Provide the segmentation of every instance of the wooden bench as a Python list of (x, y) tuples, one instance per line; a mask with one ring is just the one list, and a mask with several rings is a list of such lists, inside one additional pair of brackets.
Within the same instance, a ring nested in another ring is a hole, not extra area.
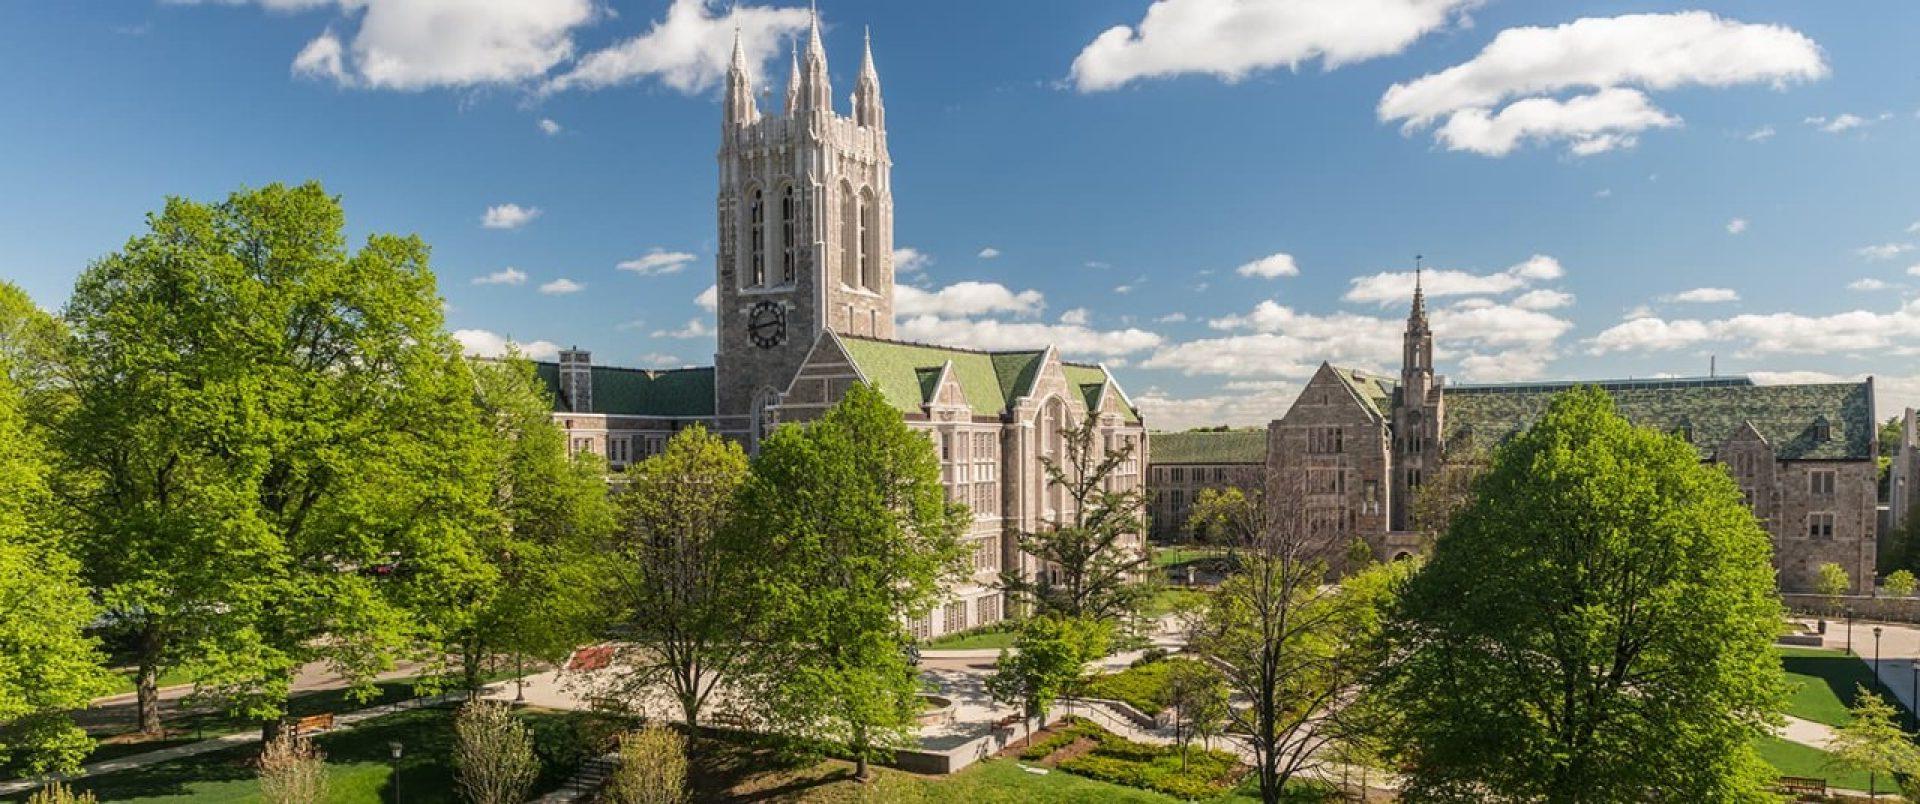
[(335, 726), (335, 716), (331, 713), (323, 713), (299, 718), (293, 725), (292, 733), (296, 738), (332, 730)]
[(1827, 780), (1820, 778), (1781, 776), (1776, 783), (1780, 791), (1797, 801), (1811, 799), (1823, 801), (1828, 794)]
[(1011, 728), (1018, 724), (1022, 723), (1025, 719), (1019, 713), (1001, 718), (993, 724), (993, 729), (1004, 729)]

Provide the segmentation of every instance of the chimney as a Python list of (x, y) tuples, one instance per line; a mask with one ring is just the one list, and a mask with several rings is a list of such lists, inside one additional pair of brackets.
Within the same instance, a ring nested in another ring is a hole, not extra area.
[(559, 373), (561, 394), (572, 412), (585, 413), (593, 411), (590, 351), (574, 347), (559, 351)]

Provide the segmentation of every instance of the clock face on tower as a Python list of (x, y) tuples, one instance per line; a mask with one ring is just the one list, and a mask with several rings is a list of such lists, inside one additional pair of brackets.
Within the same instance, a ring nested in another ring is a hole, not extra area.
[(786, 334), (786, 312), (780, 304), (772, 301), (763, 301), (754, 305), (749, 312), (747, 330), (752, 343), (761, 348), (771, 348), (784, 342)]

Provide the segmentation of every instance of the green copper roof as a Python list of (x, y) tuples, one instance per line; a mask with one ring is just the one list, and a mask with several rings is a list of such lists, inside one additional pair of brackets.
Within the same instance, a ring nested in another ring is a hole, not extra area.
[(1216, 431), (1153, 433), (1149, 439), (1150, 449), (1150, 464), (1264, 464), (1267, 456), (1267, 433), (1263, 430)]
[[(1041, 366), (1044, 351), (988, 352), (842, 335), (838, 336), (850, 358), (869, 382), (873, 383), (894, 407), (904, 412), (918, 413), (932, 396), (940, 368), (949, 362), (972, 411), (978, 415), (997, 416), (1004, 414), (1016, 400), (1030, 393)], [(1084, 398), (1098, 402), (1098, 387), (1103, 387), (1108, 378), (1099, 367), (1062, 363), (1069, 384), (1078, 386)], [(1129, 422), (1138, 422), (1137, 413), (1128, 408), (1126, 414)], [(1097, 386), (1091, 394), (1083, 387), (1091, 384)]]
[(592, 410), (575, 410), (572, 400), (564, 399), (560, 388), (558, 364), (549, 362), (535, 362), (536, 373), (556, 399), (556, 411), (567, 412), (669, 417), (704, 417), (714, 415), (714, 369), (710, 367), (664, 370), (648, 370), (602, 366), (591, 366)]
[[(1091, 409), (1097, 409), (1103, 402), (1102, 396), (1110, 379), (1100, 366), (1072, 363), (1068, 363), (1063, 361), (1061, 365), (1065, 378), (1070, 385), (1076, 386), (1082, 391), (1084, 403)], [(1125, 420), (1130, 423), (1140, 423), (1136, 413), (1123, 397), (1119, 405)]]
[[(1611, 393), (1622, 414), (1634, 423), (1671, 433), (1688, 434), (1703, 457), (1710, 457), (1746, 422), (1751, 422), (1781, 459), (1865, 459), (1870, 455), (1875, 434), (1871, 405), (1871, 386), (1867, 382), (1787, 385), (1756, 385), (1744, 377), (1695, 379), (1609, 381), (1477, 386), (1450, 386), (1444, 389), (1446, 440), (1450, 449), (1462, 444), (1488, 449), (1537, 421), (1554, 395), (1577, 385), (1595, 385)], [(1818, 437), (1818, 425), (1823, 419), (1829, 432), (1825, 440)]]
[(1384, 419), (1390, 416), (1396, 384), (1385, 375), (1375, 372), (1370, 372), (1337, 366), (1328, 367), (1370, 407), (1372, 413)]

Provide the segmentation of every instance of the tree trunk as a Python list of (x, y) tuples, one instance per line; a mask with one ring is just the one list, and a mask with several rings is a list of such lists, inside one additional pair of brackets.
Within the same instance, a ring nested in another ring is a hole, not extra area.
[(140, 636), (136, 688), (138, 719), (138, 729), (143, 735), (160, 736), (164, 729), (160, 714), (158, 693), (159, 663), (164, 644), (157, 626), (150, 624), (144, 626)]
[(853, 748), (856, 755), (855, 779), (863, 783), (870, 780), (870, 770), (868, 758), (868, 749), (865, 728), (856, 728)]

